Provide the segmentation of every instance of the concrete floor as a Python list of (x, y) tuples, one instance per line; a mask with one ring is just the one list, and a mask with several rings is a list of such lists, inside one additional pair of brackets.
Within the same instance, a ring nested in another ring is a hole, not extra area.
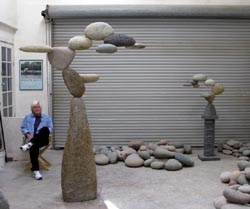
[(9, 202), (11, 209), (107, 209), (171, 209), (214, 209), (213, 200), (222, 194), (223, 189), (228, 186), (220, 182), (219, 176), (222, 171), (232, 171), (237, 170), (237, 159), (231, 156), (220, 155), (221, 161), (213, 161), (203, 162), (198, 159), (197, 154), (203, 152), (200, 150), (194, 150), (194, 154), (191, 155), (195, 162), (195, 166), (191, 168), (185, 168), (179, 171), (172, 172), (164, 170), (155, 170), (143, 167), (137, 168), (128, 168), (121, 162), (115, 164), (104, 166), (97, 166), (98, 196), (96, 200), (79, 203), (64, 203), (61, 197), (61, 186), (60, 184), (62, 151), (49, 150), (45, 155), (52, 164), (50, 171), (42, 171), (43, 181), (38, 181), (33, 179), (30, 171), (23, 171), (24, 161), (9, 162), (5, 165), (4, 169), (0, 170), (0, 188)]

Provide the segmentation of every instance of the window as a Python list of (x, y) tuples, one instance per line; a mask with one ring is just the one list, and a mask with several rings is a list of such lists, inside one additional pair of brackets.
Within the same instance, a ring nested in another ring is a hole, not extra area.
[(12, 117), (13, 115), (13, 84), (12, 59), (12, 55), (11, 48), (3, 47), (1, 48), (2, 60), (2, 98), (3, 116), (6, 117)]

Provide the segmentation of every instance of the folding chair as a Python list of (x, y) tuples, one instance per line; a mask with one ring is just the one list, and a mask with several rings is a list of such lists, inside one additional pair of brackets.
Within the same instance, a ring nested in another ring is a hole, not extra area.
[[(48, 171), (50, 169), (47, 167), (51, 166), (51, 163), (42, 156), (45, 152), (52, 144), (52, 137), (53, 136), (49, 135), (49, 141), (48, 145), (44, 146), (45, 147), (40, 148), (38, 159), (39, 164), (42, 170), (43, 169)], [(30, 170), (32, 166), (31, 162), (29, 162), (25, 164), (25, 166), (24, 170)], [(23, 136), (23, 143), (21, 144), (24, 144), (25, 138), (25, 136)]]

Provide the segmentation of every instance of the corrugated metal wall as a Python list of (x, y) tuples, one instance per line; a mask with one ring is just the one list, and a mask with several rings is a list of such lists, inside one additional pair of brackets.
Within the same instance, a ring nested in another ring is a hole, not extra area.
[[(71, 37), (82, 34), (85, 27), (90, 23), (98, 21), (106, 22), (112, 25), (116, 32), (126, 33), (147, 46), (144, 50), (135, 50), (120, 48), (116, 54), (99, 54), (95, 52), (96, 46), (102, 42), (94, 40), (94, 45), (90, 50), (78, 51), (71, 67), (79, 73), (96, 73), (100, 75), (100, 79), (97, 83), (87, 84), (84, 97), (91, 130), (93, 143), (106, 145), (117, 144), (124, 144), (133, 139), (140, 139), (146, 141), (156, 141), (160, 139), (167, 139), (171, 141), (176, 141), (198, 146), (203, 145), (203, 120), (201, 116), (206, 104), (205, 100), (199, 96), (203, 92), (207, 92), (210, 88), (204, 87), (197, 89), (185, 86), (195, 73), (205, 73), (208, 77), (213, 78), (216, 82), (224, 84), (225, 92), (217, 97), (214, 102), (220, 119), (216, 121), (216, 140), (222, 140), (233, 139), (245, 141), (249, 140), (250, 134), (250, 28), (250, 20), (197, 19), (175, 19), (157, 18), (153, 19), (137, 18), (89, 19), (59, 19), (54, 21), (53, 28), (53, 46), (65, 46)], [(71, 97), (64, 84), (60, 71), (53, 70), (53, 118), (55, 127), (54, 138), (56, 147), (63, 147), (66, 140), (68, 126), (69, 108)]]

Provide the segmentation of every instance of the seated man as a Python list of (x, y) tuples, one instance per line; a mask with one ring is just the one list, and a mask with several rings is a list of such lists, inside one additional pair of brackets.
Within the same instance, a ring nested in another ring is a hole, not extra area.
[(25, 116), (22, 123), (21, 128), (22, 133), (25, 135), (25, 144), (19, 148), (23, 151), (25, 151), (29, 150), (30, 158), (32, 166), (31, 170), (33, 171), (34, 177), (37, 180), (41, 180), (42, 176), (39, 171), (39, 164), (38, 160), (39, 152), (39, 148), (48, 145), (49, 141), (49, 136), (51, 132), (52, 134), (53, 128), (53, 126), (52, 121), (49, 115), (43, 114), (42, 113), (42, 109), (40, 104), (39, 101), (34, 101), (31, 106), (31, 111), (32, 113)]

